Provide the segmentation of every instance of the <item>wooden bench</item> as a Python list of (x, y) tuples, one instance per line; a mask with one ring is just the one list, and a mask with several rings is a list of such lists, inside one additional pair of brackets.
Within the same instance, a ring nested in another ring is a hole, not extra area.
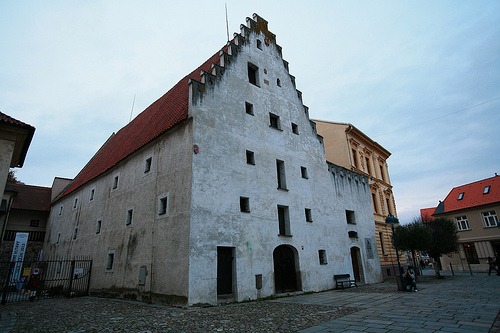
[(339, 275), (334, 275), (334, 279), (336, 284), (335, 289), (338, 289), (340, 286), (343, 290), (345, 287), (344, 283), (345, 285), (346, 283), (348, 288), (353, 286), (356, 287), (357, 287), (356, 281), (355, 280), (350, 278), (350, 274), (337, 274)]

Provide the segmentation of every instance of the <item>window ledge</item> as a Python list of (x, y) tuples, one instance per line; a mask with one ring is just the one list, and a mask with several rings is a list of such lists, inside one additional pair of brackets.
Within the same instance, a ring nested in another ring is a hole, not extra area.
[(286, 188), (278, 188), (280, 187), (276, 188), (281, 191), (287, 192), (290, 191)]
[(292, 235), (288, 235), (278, 234), (279, 237), (286, 237), (290, 238), (294, 236)]
[(269, 126), (269, 127), (275, 130), (283, 132), (283, 129), (274, 127), (270, 125)]

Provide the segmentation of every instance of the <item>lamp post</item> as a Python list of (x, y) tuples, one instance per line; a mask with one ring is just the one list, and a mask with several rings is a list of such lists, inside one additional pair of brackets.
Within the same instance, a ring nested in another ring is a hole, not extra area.
[(395, 235), (395, 231), (394, 225), (399, 224), (399, 220), (391, 214), (389, 214), (387, 218), (385, 220), (386, 224), (391, 226), (394, 243), (395, 248), (396, 252), (398, 268), (401, 288), (398, 288), (398, 290), (404, 290), (404, 283), (403, 278), (401, 273), (402, 273), (400, 262), (399, 254), (398, 252), (397, 241)]

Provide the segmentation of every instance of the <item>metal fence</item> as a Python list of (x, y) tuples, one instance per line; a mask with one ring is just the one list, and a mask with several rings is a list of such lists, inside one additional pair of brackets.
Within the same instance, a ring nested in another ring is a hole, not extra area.
[(89, 294), (92, 260), (87, 258), (80, 258), (68, 259), (54, 259), (43, 261), (26, 261), (0, 262), (1, 305), (8, 302), (27, 301), (32, 301), (36, 299), (43, 298), (63, 297), (84, 296)]

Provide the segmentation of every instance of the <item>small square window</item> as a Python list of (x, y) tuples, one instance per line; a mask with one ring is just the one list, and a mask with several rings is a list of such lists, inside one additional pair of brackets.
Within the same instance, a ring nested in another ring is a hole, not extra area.
[(301, 166), (301, 174), (302, 178), (307, 179), (308, 179), (308, 175), (307, 168), (302, 166)]
[(464, 192), (460, 192), (462, 193), (459, 193), (458, 198), (458, 200), (462, 200), (464, 196)]
[(279, 116), (272, 113), (270, 113), (270, 127), (277, 129), (281, 129), (280, 123), (280, 119)]
[(250, 212), (249, 199), (248, 197), (240, 197), (240, 211), (243, 212), (248, 213)]
[(490, 191), (490, 187), (492, 186), (486, 186), (483, 191), (483, 194), (488, 194)]
[(292, 132), (297, 135), (299, 134), (298, 127), (298, 125), (294, 123), (291, 124), (292, 128)]
[(100, 218), (98, 221), (97, 219), (96, 228), (96, 234), (100, 234), (101, 232), (102, 225), (102, 221)]
[(248, 63), (248, 75), (249, 83), (253, 84), (254, 85), (259, 86), (259, 71), (258, 67), (250, 63)]
[(168, 196), (164, 196), (160, 198), (159, 197), (158, 206), (158, 215), (166, 215), (168, 211)]
[(106, 270), (109, 271), (113, 270), (114, 262), (114, 251), (109, 251), (107, 255)]
[(30, 223), (30, 227), (38, 227), (39, 225), (39, 220), (31, 220)]
[(246, 102), (245, 103), (245, 107), (246, 113), (250, 115), (254, 115), (254, 113), (253, 104)]
[(326, 265), (327, 263), (327, 261), (326, 250), (318, 250), (319, 258), (320, 265)]
[(127, 210), (126, 225), (131, 225), (133, 221), (133, 209), (129, 209)]
[(150, 172), (151, 168), (152, 161), (152, 157), (148, 157), (150, 158), (147, 158), (145, 162), (145, 166), (144, 173), (146, 173)]
[(355, 212), (350, 210), (346, 210), (346, 219), (348, 224), (356, 224), (355, 217)]
[(313, 222), (311, 209), (306, 208), (305, 211), (305, 217), (307, 222)]
[(246, 150), (246, 156), (247, 164), (254, 165), (255, 165), (255, 155), (253, 151)]

